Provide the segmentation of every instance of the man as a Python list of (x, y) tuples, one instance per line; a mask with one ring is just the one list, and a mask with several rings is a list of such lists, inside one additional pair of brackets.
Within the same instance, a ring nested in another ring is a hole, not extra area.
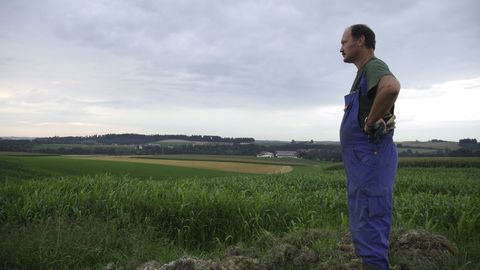
[(368, 26), (360, 24), (348, 27), (343, 34), (340, 51), (346, 63), (352, 63), (356, 65), (358, 71), (350, 92), (345, 98), (345, 111), (340, 130), (340, 139), (343, 151), (343, 160), (347, 177), (348, 204), (349, 214), (349, 226), (356, 252), (363, 259), (363, 269), (389, 269), (388, 259), (389, 237), (392, 220), (392, 199), (393, 187), (397, 166), (397, 153), (393, 138), (394, 119), (393, 112), (394, 103), (400, 90), (400, 84), (389, 70), (388, 66), (374, 55), (375, 45), (375, 34)]

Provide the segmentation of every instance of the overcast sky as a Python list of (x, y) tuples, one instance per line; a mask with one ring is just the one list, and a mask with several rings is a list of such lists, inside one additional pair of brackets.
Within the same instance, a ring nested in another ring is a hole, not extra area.
[(96, 1), (54, 0), (31, 1), (17, 0), (0, 0), (0, 136), (57, 136), (120, 133), (208, 135), (278, 140), (338, 140), (338, 131), (343, 113), (343, 96), (349, 91), (356, 72), (354, 65), (344, 63), (339, 52), (341, 37), (345, 28), (354, 23), (367, 23), (377, 34), (376, 56), (385, 61), (401, 83), (402, 89), (396, 105), (397, 125), (396, 141), (440, 139), (480, 138), (480, 2), (476, 0), (323, 1), (315, 0), (266, 1), (190, 0), (137, 0)]

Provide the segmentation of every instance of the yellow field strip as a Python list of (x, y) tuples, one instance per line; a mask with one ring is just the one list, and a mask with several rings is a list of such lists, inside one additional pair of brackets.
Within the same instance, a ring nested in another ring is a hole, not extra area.
[(128, 162), (134, 163), (155, 164), (174, 166), (195, 168), (215, 170), (246, 173), (269, 174), (287, 173), (293, 170), (292, 166), (272, 165), (260, 164), (233, 162), (211, 161), (202, 161), (180, 160), (156, 159), (149, 159), (137, 158), (114, 156), (90, 156), (88, 157), (72, 157), (74, 158), (109, 161)]

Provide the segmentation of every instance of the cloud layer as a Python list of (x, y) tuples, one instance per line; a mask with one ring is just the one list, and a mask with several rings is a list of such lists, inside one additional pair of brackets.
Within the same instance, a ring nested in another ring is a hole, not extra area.
[[(258, 138), (335, 140), (342, 111), (332, 113), (332, 108), (341, 108), (341, 103), (355, 76), (355, 68), (342, 62), (339, 52), (341, 35), (346, 26), (359, 22), (369, 24), (377, 33), (377, 56), (386, 61), (404, 88), (429, 93), (435, 85), (462, 80), (474, 80), (480, 78), (480, 52), (476, 47), (480, 38), (480, 31), (476, 11), (480, 9), (479, 1), (390, 1), (386, 3), (347, 1), (336, 3), (321, 1), (86, 1), (0, 1), (0, 107), (3, 136), (44, 136), (114, 132), (173, 133), (199, 134), (208, 133), (226, 136), (252, 136)], [(422, 138), (422, 133), (411, 130), (406, 138)], [(452, 93), (447, 89), (442, 95), (448, 96)], [(478, 124), (479, 119), (473, 119), (474, 126)], [(424, 119), (414, 114), (413, 119)], [(463, 119), (450, 119), (459, 123)]]

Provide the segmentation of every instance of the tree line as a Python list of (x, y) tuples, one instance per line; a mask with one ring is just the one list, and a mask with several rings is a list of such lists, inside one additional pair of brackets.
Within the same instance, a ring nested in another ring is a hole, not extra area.
[[(50, 154), (83, 154), (87, 155), (92, 154), (121, 155), (151, 155), (174, 154), (199, 154), (222, 155), (247, 155), (254, 156), (264, 151), (273, 153), (277, 151), (297, 151), (298, 157), (315, 160), (336, 161), (341, 161), (341, 146), (333, 144), (314, 144), (306, 142), (304, 143), (288, 143), (276, 145), (268, 145), (253, 143), (252, 140), (235, 140), (231, 143), (188, 144), (170, 145), (140, 144), (135, 144), (139, 147), (125, 147), (120, 144), (116, 147), (104, 145), (93, 145), (86, 143), (78, 143), (78, 140), (74, 140), (69, 137), (64, 137), (65, 140), (53, 137), (48, 140), (39, 139), (31, 140), (0, 140), (0, 151), (25, 152), (32, 152)], [(52, 144), (59, 144), (55, 147), (42, 147), (49, 143)]]
[(37, 138), (32, 142), (58, 144), (146, 144), (164, 140), (180, 140), (210, 142), (246, 143), (251, 143), (255, 142), (254, 138), (238, 138), (224, 137), (209, 135), (157, 135), (146, 135), (140, 134), (127, 133), (123, 134), (109, 134), (103, 135), (81, 136), (73, 136), (61, 137), (57, 136), (53, 137)]
[[(125, 155), (151, 155), (174, 154), (200, 154), (223, 155), (249, 155), (253, 156), (265, 151), (273, 153), (277, 151), (296, 151), (298, 157), (312, 160), (333, 161), (342, 161), (342, 150), (340, 144), (318, 144), (310, 142), (295, 142), (276, 145), (257, 144), (253, 138), (224, 138), (217, 136), (194, 135), (190, 136), (182, 135), (151, 135), (129, 134), (108, 134), (106, 135), (38, 138), (33, 140), (0, 140), (0, 151), (29, 152), (52, 154), (86, 154)], [(462, 147), (458, 150), (440, 149), (434, 152), (425, 153), (409, 150), (402, 152), (398, 155), (413, 157), (417, 156), (430, 157), (463, 157), (480, 156), (480, 146), (475, 139), (465, 139), (458, 144)], [(212, 142), (207, 144), (156, 145), (151, 143), (158, 140), (178, 140)], [(49, 144), (59, 144), (54, 147), (41, 147)], [(137, 145), (137, 147), (125, 147), (125, 145)]]

